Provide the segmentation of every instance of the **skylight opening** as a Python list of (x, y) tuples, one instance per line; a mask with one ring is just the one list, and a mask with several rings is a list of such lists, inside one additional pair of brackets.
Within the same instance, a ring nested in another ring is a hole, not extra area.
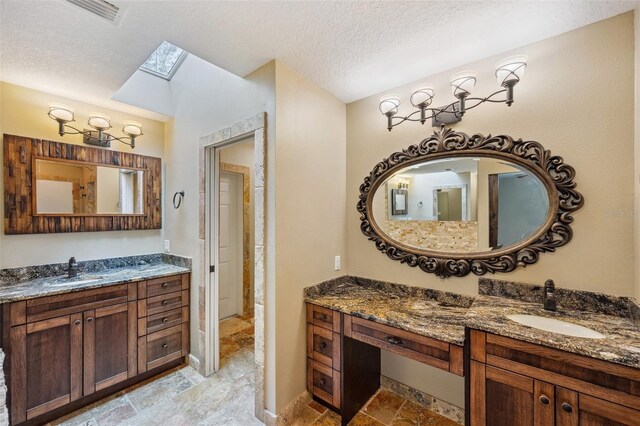
[(188, 52), (164, 40), (162, 43), (149, 57), (140, 67), (141, 70), (170, 81), (171, 79), (186, 57)]

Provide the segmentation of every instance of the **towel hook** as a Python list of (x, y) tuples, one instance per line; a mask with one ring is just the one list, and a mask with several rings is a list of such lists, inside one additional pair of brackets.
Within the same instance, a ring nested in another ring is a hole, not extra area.
[(175, 193), (174, 192), (173, 201), (173, 205), (174, 209), (178, 209), (180, 207), (185, 194), (185, 191), (183, 190)]

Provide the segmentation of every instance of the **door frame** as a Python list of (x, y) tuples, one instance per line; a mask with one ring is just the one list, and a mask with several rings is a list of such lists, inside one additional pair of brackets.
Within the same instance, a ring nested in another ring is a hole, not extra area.
[[(201, 137), (199, 147), (199, 163), (200, 177), (199, 194), (200, 200), (199, 229), (199, 260), (197, 270), (199, 279), (198, 294), (198, 329), (199, 357), (193, 357), (194, 365), (200, 373), (206, 376), (214, 373), (219, 368), (218, 315), (216, 274), (209, 273), (210, 243), (211, 228), (217, 223), (215, 212), (211, 212), (211, 189), (217, 187), (219, 182), (211, 160), (211, 150), (253, 137), (254, 143), (254, 253), (254, 325), (256, 377), (255, 382), (255, 416), (262, 421), (265, 417), (264, 382), (265, 372), (264, 353), (265, 329), (264, 315), (265, 305), (264, 289), (265, 277), (265, 232), (266, 228), (265, 215), (265, 170), (267, 146), (266, 129), (266, 113), (263, 112), (230, 126)], [(214, 277), (213, 284), (210, 278), (212, 274)], [(214, 182), (210, 181), (213, 174)]]

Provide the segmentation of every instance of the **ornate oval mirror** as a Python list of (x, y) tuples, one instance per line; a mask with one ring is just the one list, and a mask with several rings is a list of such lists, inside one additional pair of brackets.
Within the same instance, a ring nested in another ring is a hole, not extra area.
[(554, 156), (537, 142), (517, 140), (505, 135), (496, 136), (468, 135), (444, 128), (418, 144), (396, 153), (376, 165), (360, 187), (360, 197), (357, 208), (361, 215), (361, 230), (388, 257), (443, 277), (511, 271), (518, 267), (536, 262), (540, 253), (553, 251), (571, 240), (571, 214), (583, 205), (582, 195), (575, 190), (574, 169), (564, 163), (562, 157)]

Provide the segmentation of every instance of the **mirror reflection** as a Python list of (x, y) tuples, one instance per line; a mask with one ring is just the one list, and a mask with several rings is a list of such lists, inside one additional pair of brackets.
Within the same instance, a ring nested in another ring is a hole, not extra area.
[(144, 182), (142, 170), (104, 166), (59, 160), (36, 159), (35, 170), (36, 176), (35, 187), (36, 201), (35, 211), (39, 214), (89, 215), (110, 214), (144, 214)]
[(537, 176), (524, 167), (496, 158), (455, 157), (428, 161), (403, 168), (389, 178), (377, 189), (373, 199), (373, 216), (381, 231), (395, 241), (418, 249), (454, 253), (470, 253), (491, 251), (514, 245), (530, 237), (545, 221), (549, 212), (549, 197), (544, 185)]

